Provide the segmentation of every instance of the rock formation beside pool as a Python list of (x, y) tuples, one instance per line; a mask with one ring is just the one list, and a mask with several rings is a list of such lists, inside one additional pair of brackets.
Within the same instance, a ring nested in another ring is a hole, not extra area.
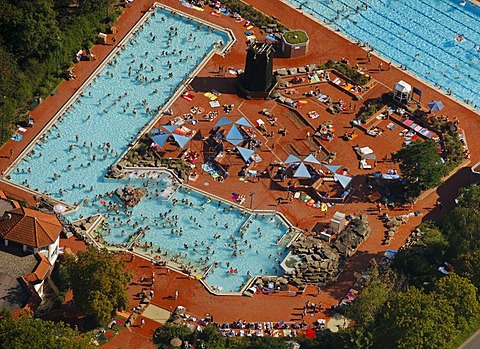
[(360, 245), (368, 236), (371, 230), (368, 224), (368, 215), (359, 215), (348, 223), (348, 226), (336, 238), (332, 244), (323, 241), (319, 235), (315, 235), (300, 239), (293, 243), (292, 248), (292, 252), (299, 257), (300, 262), (296, 264), (294, 268), (286, 272), (284, 277), (288, 279), (290, 284), (302, 289), (308, 284), (312, 285), (321, 286), (336, 279), (345, 266), (346, 260), (354, 254)]
[(128, 185), (123, 188), (119, 188), (115, 190), (115, 194), (120, 198), (126, 207), (133, 207), (137, 205), (145, 194), (145, 190), (143, 189), (136, 188)]

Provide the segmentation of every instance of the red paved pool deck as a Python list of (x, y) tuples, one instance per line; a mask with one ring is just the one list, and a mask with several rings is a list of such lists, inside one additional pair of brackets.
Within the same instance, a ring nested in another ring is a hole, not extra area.
[[(153, 269), (156, 273), (153, 303), (171, 311), (178, 305), (184, 305), (194, 316), (201, 317), (208, 311), (220, 322), (241, 319), (248, 321), (288, 321), (298, 319), (303, 305), (307, 299), (316, 302), (320, 301), (325, 308), (335, 304), (344, 296), (354, 281), (354, 272), (364, 269), (371, 258), (379, 258), (387, 248), (396, 249), (402, 245), (411, 229), (423, 220), (440, 218), (452, 208), (458, 188), (472, 182), (473, 178), (469, 169), (465, 168), (453, 176), (434, 193), (415, 205), (414, 210), (422, 210), (423, 216), (410, 219), (407, 224), (401, 227), (390, 246), (381, 245), (384, 229), (375, 212), (374, 205), (365, 201), (365, 176), (358, 176), (353, 184), (358, 188), (351, 202), (337, 208), (344, 213), (370, 213), (371, 235), (360, 247), (356, 255), (347, 262), (346, 268), (337, 281), (323, 288), (321, 297), (313, 297), (314, 289), (308, 288), (303, 296), (291, 297), (285, 294), (257, 295), (253, 298), (241, 297), (221, 297), (210, 295), (200, 283), (173, 272), (168, 275), (164, 269), (153, 267), (147, 262), (139, 258), (127, 264), (134, 274), (134, 284), (129, 289), (133, 307), (139, 302), (132, 296), (149, 285), (138, 284), (141, 276), (150, 276)], [(479, 115), (413, 78), (406, 73), (393, 67), (388, 71), (377, 71), (379, 59), (375, 57), (367, 65), (365, 50), (351, 43), (344, 38), (279, 1), (274, 1), (246, 0), (250, 4), (269, 15), (274, 15), (287, 27), (305, 30), (310, 36), (310, 50), (306, 56), (294, 59), (275, 59), (275, 68), (303, 66), (312, 63), (322, 63), (329, 59), (347, 58), (353, 64), (358, 63), (363, 67), (369, 69), (370, 73), (379, 83), (365, 98), (375, 97), (389, 89), (401, 79), (423, 90), (423, 103), (436, 99), (444, 100), (445, 108), (442, 113), (460, 118), (460, 125), (465, 131), (473, 163), (480, 160), (480, 138), (475, 136), (480, 133)], [(257, 166), (261, 171), (272, 161), (285, 159), (288, 151), (285, 147), (292, 142), (300, 147), (307, 131), (315, 126), (297, 127), (285, 116), (287, 110), (273, 101), (246, 101), (235, 95), (234, 75), (218, 75), (218, 67), (243, 68), (246, 46), (243, 26), (232, 19), (224, 16), (211, 16), (209, 8), (202, 12), (184, 8), (177, 0), (163, 0), (164, 4), (233, 30), (238, 41), (225, 58), (215, 55), (206, 65), (191, 85), (195, 91), (192, 103), (180, 98), (173, 106), (176, 115), (186, 114), (193, 105), (207, 107), (208, 100), (202, 94), (214, 88), (223, 93), (219, 98), (221, 104), (236, 104), (231, 116), (246, 115), (252, 122), (260, 117), (259, 111), (266, 108), (278, 116), (280, 126), (288, 128), (287, 137), (282, 137), (275, 132), (273, 139), (265, 139), (259, 155), (265, 160)], [(301, 228), (311, 229), (316, 222), (328, 220), (335, 211), (331, 210), (326, 217), (321, 217), (319, 211), (308, 207), (297, 199), (290, 203), (277, 205), (276, 199), (285, 195), (285, 191), (274, 185), (266, 178), (254, 183), (239, 181), (235, 170), (242, 166), (241, 160), (232, 157), (225, 160), (232, 169), (230, 178), (223, 183), (216, 182), (204, 173), (192, 185), (222, 197), (229, 199), (232, 191), (247, 194), (255, 191), (252, 202), (253, 208), (274, 209), (284, 213), (293, 223)], [(17, 156), (87, 78), (114, 47), (109, 45), (96, 45), (92, 50), (98, 59), (93, 62), (81, 62), (75, 65), (76, 80), (65, 82), (60, 85), (56, 94), (48, 98), (31, 113), (35, 120), (35, 125), (25, 133), (22, 142), (10, 141), (0, 149), (0, 170), (4, 171)], [(135, 326), (122, 332), (105, 346), (114, 348), (143, 348), (151, 346), (150, 338), (157, 324), (147, 319), (144, 328)], [(364, 175), (369, 172), (358, 169), (358, 162), (351, 149), (352, 144), (336, 138), (325, 146), (338, 152), (336, 163), (349, 168), (351, 175)], [(355, 142), (372, 147), (379, 156), (396, 151), (401, 143), (398, 136), (387, 131), (381, 136), (376, 138), (360, 135)], [(119, 31), (116, 35), (118, 41), (126, 34), (152, 2), (151, 0), (135, 0), (120, 18), (116, 26)], [(317, 105), (309, 103), (298, 110), (303, 113), (315, 108), (321, 115), (317, 122), (332, 120), (337, 131), (337, 135), (341, 135), (353, 116), (349, 114), (329, 115)], [(9, 196), (24, 200), (31, 205), (35, 204), (34, 196), (0, 181), (0, 188)], [(357, 105), (357, 111), (363, 102), (355, 102), (341, 92), (331, 90), (332, 97)], [(82, 242), (73, 238), (61, 241), (74, 251), (85, 248)], [(212, 127), (214, 123), (201, 122), (198, 128), (204, 132)], [(438, 197), (445, 203), (442, 211), (433, 208)], [(200, 150), (202, 145), (200, 141), (193, 141), (191, 147)], [(176, 302), (172, 296), (178, 288), (179, 298)], [(387, 165), (379, 164), (378, 170), (385, 170)], [(406, 212), (394, 211), (390, 215), (398, 215)], [(246, 206), (250, 206), (250, 200), (247, 196)], [(318, 314), (314, 319), (329, 314)], [(275, 151), (270, 151), (275, 142)], [(12, 150), (14, 157), (8, 158)]]

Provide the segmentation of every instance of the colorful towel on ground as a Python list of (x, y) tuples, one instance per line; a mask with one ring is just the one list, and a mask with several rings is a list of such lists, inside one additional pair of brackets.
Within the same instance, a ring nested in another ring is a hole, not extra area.
[(220, 103), (217, 101), (210, 101), (209, 103), (212, 108), (220, 107)]
[(183, 98), (189, 101), (192, 101), (194, 97), (194, 95), (190, 94), (192, 93), (186, 92), (182, 95), (182, 99)]
[(217, 98), (218, 97), (214, 94), (210, 92), (207, 92), (203, 95), (206, 97), (210, 99), (210, 101), (215, 101)]

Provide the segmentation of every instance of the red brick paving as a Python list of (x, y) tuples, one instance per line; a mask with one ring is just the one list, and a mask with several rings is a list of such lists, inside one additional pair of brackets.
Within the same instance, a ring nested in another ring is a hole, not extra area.
[(155, 322), (149, 319), (145, 318), (145, 324), (141, 329), (139, 326), (141, 315), (138, 318), (138, 324), (122, 330), (122, 331), (111, 340), (102, 347), (107, 348), (121, 348), (128, 349), (126, 348), (145, 349), (156, 348), (152, 340), (154, 331), (158, 328), (158, 323)]
[[(367, 97), (378, 95), (391, 86), (400, 79), (422, 89), (424, 102), (439, 98), (445, 102), (444, 114), (457, 117), (461, 120), (460, 126), (465, 130), (473, 164), (480, 159), (480, 138), (471, 136), (479, 133), (478, 115), (394, 67), (389, 71), (375, 72), (380, 60), (373, 56), (370, 64), (364, 64), (365, 51), (314, 21), (301, 15), (294, 9), (278, 1), (271, 7), (272, 3), (259, 0), (246, 0), (250, 4), (270, 15), (275, 15), (285, 26), (306, 30), (310, 35), (310, 50), (306, 56), (293, 59), (275, 59), (275, 67), (294, 67), (344, 57), (369, 69), (374, 78), (381, 82)], [(189, 312), (201, 318), (207, 311), (215, 316), (216, 321), (232, 321), (240, 318), (250, 321), (273, 321), (298, 319), (299, 310), (307, 299), (318, 301), (307, 294), (314, 292), (310, 287), (304, 296), (292, 297), (282, 294), (269, 296), (257, 295), (253, 298), (239, 297), (220, 297), (209, 294), (199, 282), (172, 272), (169, 276), (162, 269), (154, 268), (157, 275), (153, 303), (167, 309), (171, 309), (180, 304), (186, 306)], [(260, 171), (268, 162), (286, 158), (287, 151), (283, 148), (291, 141), (304, 139), (308, 127), (298, 128), (290, 125), (284, 110), (273, 101), (245, 101), (235, 95), (233, 76), (227, 73), (225, 77), (216, 75), (219, 66), (243, 68), (246, 45), (243, 41), (243, 26), (224, 16), (216, 17), (210, 15), (210, 11), (200, 12), (187, 9), (174, 0), (164, 0), (165, 4), (222, 26), (232, 28), (239, 41), (224, 58), (217, 55), (212, 58), (191, 85), (198, 92), (192, 103), (179, 99), (173, 106), (176, 115), (188, 112), (192, 104), (207, 107), (207, 101), (202, 92), (215, 88), (222, 93), (220, 100), (222, 104), (236, 104), (232, 116), (246, 115), (252, 121), (259, 117), (258, 112), (266, 107), (279, 117), (279, 124), (287, 127), (289, 134), (283, 138), (276, 133), (273, 140), (264, 140), (266, 144), (259, 153), (264, 160), (259, 166)], [(246, 193), (255, 191), (253, 208), (275, 209), (283, 213), (295, 224), (302, 228), (311, 228), (320, 218), (317, 211), (308, 208), (299, 201), (277, 206), (274, 200), (285, 193), (265, 178), (256, 183), (239, 182), (233, 170), (232, 176), (221, 185), (203, 174), (193, 185), (226, 198), (234, 191)], [(8, 142), (1, 150), (0, 170), (4, 170), (14, 159), (7, 159), (11, 149), (16, 157), (114, 47), (97, 45), (92, 50), (99, 59), (95, 62), (81, 62), (76, 65), (77, 80), (61, 83), (56, 95), (50, 97), (31, 112), (36, 121), (34, 127), (26, 132), (21, 142)], [(360, 247), (356, 255), (348, 261), (345, 270), (336, 282), (324, 288), (319, 299), (326, 308), (337, 303), (354, 281), (354, 272), (365, 268), (371, 258), (378, 258), (388, 247), (381, 245), (384, 229), (374, 213), (370, 215), (372, 234)], [(438, 219), (451, 209), (458, 188), (471, 182), (473, 178), (468, 168), (461, 170), (424, 200), (415, 205), (415, 210), (421, 210), (425, 216), (412, 218), (407, 225), (402, 226), (389, 248), (395, 249), (401, 246), (411, 229), (425, 219)], [(106, 347), (146, 347), (156, 326), (147, 319), (144, 328), (132, 327), (133, 335), (126, 329), (110, 342)], [(361, 174), (363, 170), (357, 169), (357, 161), (350, 149), (352, 144), (337, 138), (325, 146), (338, 152), (337, 162), (349, 168), (352, 174)], [(152, 1), (146, 0), (136, 0), (119, 20), (117, 38), (123, 37)], [(354, 142), (371, 146), (379, 154), (388, 153), (397, 149), (400, 143), (397, 136), (392, 136), (387, 132), (375, 139), (362, 135)], [(333, 116), (329, 115), (317, 105), (309, 103), (301, 108), (300, 113), (315, 109), (322, 115), (317, 122), (330, 118), (337, 130), (337, 135), (341, 135), (352, 115), (344, 114)], [(338, 209), (347, 213), (374, 212), (374, 206), (358, 195), (352, 202), (342, 206)], [(141, 276), (151, 275), (151, 265), (138, 257), (134, 263), (128, 263), (138, 281)], [(33, 196), (0, 181), (0, 188), (10, 196), (26, 199), (29, 204), (34, 204)], [(358, 111), (362, 103), (351, 101), (348, 96), (338, 91), (332, 91), (332, 96), (357, 104)], [(83, 246), (83, 242), (70, 239), (64, 243), (75, 251)], [(226, 159), (234, 171), (242, 165), (239, 159)], [(439, 196), (444, 203), (444, 210), (433, 209), (434, 203)], [(138, 293), (146, 285), (132, 285), (129, 290), (131, 295)], [(181, 291), (177, 301), (170, 298), (176, 289)], [(213, 124), (202, 122), (201, 130), (209, 129)], [(277, 145), (275, 151), (278, 158), (269, 149), (274, 141)], [(191, 147), (201, 149), (201, 142), (194, 141)], [(364, 183), (359, 179), (354, 184), (361, 187)]]

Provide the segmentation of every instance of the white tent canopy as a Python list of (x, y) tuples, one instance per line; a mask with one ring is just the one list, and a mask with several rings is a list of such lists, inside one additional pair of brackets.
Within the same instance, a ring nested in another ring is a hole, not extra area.
[(402, 80), (401, 80), (395, 84), (393, 92), (393, 97), (394, 101), (396, 101), (400, 103), (405, 103), (409, 101), (411, 97), (412, 89), (411, 85), (407, 83)]

